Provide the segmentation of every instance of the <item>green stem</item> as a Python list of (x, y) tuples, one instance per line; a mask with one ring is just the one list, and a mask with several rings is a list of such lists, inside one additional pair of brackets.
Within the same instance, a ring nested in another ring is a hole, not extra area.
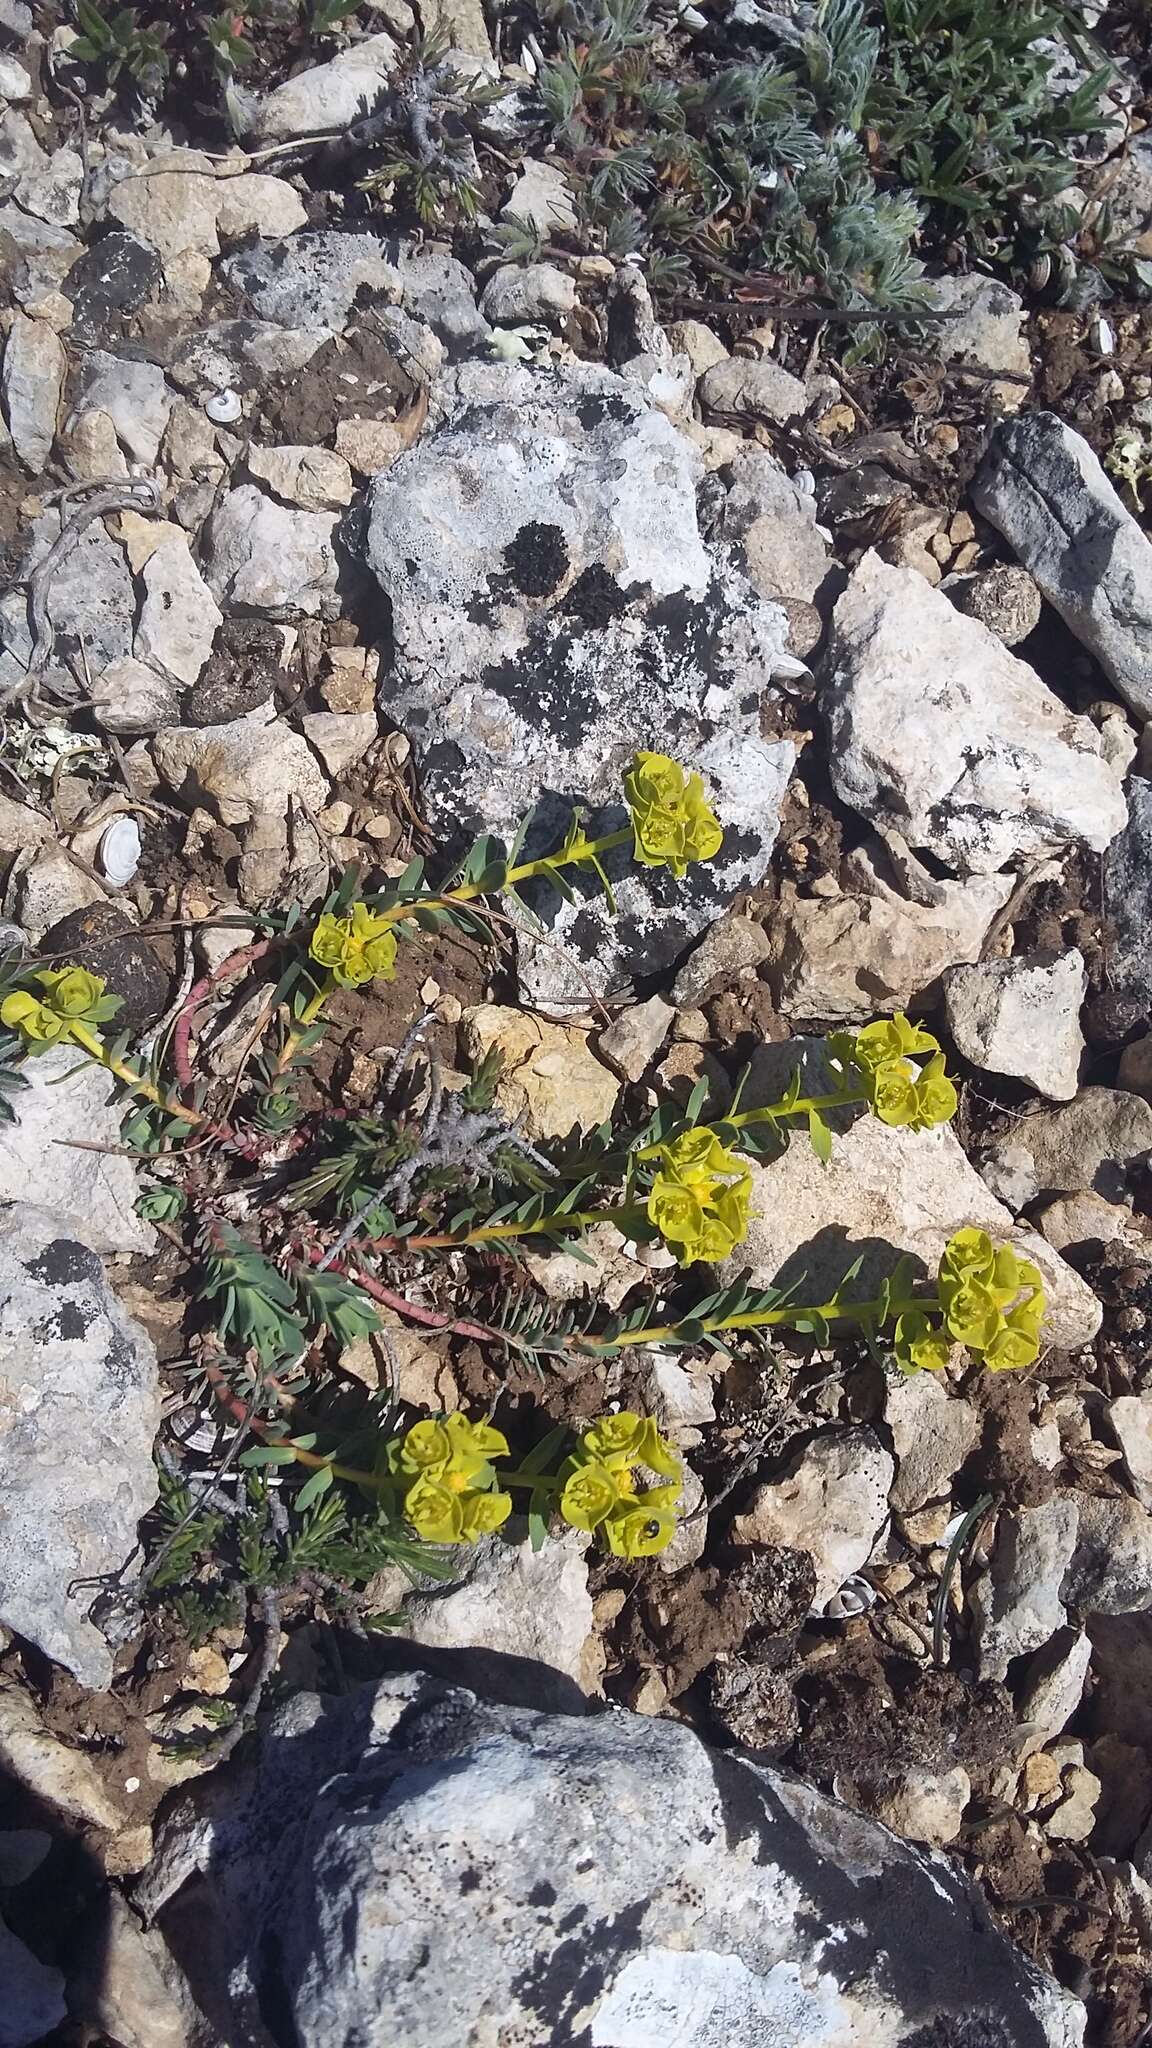
[[(877, 1318), (885, 1304), (878, 1299), (862, 1303), (844, 1303), (833, 1301), (813, 1308), (795, 1304), (776, 1309), (743, 1312), (726, 1317), (703, 1318), (698, 1326), (707, 1334), (763, 1327), (786, 1326), (819, 1317), (822, 1321), (847, 1320), (862, 1322)], [(678, 1322), (644, 1327), (622, 1334), (619, 1338), (602, 1343), (591, 1340), (578, 1348), (600, 1355), (635, 1345), (667, 1342), (677, 1338), (682, 1326)], [(888, 1315), (892, 1320), (911, 1310), (931, 1311), (941, 1306), (936, 1296), (887, 1302)]]
[(388, 1240), (407, 1249), (420, 1250), (466, 1247), (489, 1241), (547, 1234), (551, 1224), (581, 1228), (603, 1222), (610, 1222), (619, 1226), (634, 1226), (646, 1217), (643, 1204), (632, 1203), (601, 1210), (581, 1211), (541, 1217), (533, 1221), (497, 1223), (478, 1227), (463, 1234), (446, 1232)]
[(82, 1023), (74, 1022), (69, 1027), (69, 1037), (97, 1063), (123, 1083), (130, 1091), (171, 1116), (194, 1126), (207, 1121), (204, 1113), (181, 1101), (173, 1101), (121, 1059), (113, 1057), (98, 1035)]
[(292, 1065), (304, 1036), (318, 1018), (325, 1003), (339, 985), (331, 974), (327, 974), (323, 982), (309, 1001), (291, 1029), (276, 1063), (275, 1075), (278, 1080)]
[[(581, 843), (565, 858), (559, 854), (545, 856), (509, 869), (502, 886), (507, 888), (567, 865), (581, 864), (619, 847), (633, 844), (633, 828), (628, 827), (594, 840)], [(383, 922), (388, 924), (402, 921), (422, 909), (434, 909), (443, 905), (472, 902), (491, 892), (478, 883), (462, 885), (441, 894), (399, 904), (381, 913)]]

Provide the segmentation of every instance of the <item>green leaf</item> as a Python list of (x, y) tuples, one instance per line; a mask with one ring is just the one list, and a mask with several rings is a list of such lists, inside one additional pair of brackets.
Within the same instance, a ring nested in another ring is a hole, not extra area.
[(817, 1109), (810, 1108), (808, 1114), (808, 1132), (812, 1151), (821, 1163), (826, 1165), (830, 1162), (832, 1154), (832, 1134), (828, 1125)]
[(325, 1465), (314, 1470), (309, 1478), (295, 1496), (293, 1504), (298, 1511), (302, 1512), (310, 1507), (323, 1496), (333, 1484), (334, 1476), (331, 1465)]
[(296, 1464), (295, 1453), (291, 1446), (286, 1444), (265, 1444), (254, 1447), (242, 1454), (238, 1462), (240, 1466), (246, 1469), (253, 1469), (266, 1466), (283, 1466)]

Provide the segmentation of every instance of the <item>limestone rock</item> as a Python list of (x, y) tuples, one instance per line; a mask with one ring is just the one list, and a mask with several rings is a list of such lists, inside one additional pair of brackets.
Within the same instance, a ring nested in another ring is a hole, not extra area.
[[(64, 656), (70, 654), (78, 659), (81, 643), (93, 676), (109, 663), (130, 654), (135, 601), (133, 584), (122, 548), (108, 536), (99, 520), (86, 528), (53, 576), (47, 606), (55, 637), (53, 650), (44, 673), (46, 687), (70, 690), (75, 688), (75, 672)], [(0, 687), (23, 681), (32, 645), (25, 589), (13, 587), (0, 600)], [(24, 579), (41, 562), (60, 532), (60, 511), (53, 506), (34, 520), (19, 576)]]
[(1044, 595), (1097, 660), (1122, 697), (1144, 720), (1152, 716), (1152, 543), (1122, 501), (1088, 442), (1054, 413), (1035, 410), (998, 428), (971, 490), (976, 507), (1003, 534)]
[(1041, 953), (956, 966), (945, 980), (945, 1016), (959, 1053), (985, 1071), (1022, 1078), (1048, 1097), (1069, 1101), (1077, 1092), (1080, 1061), (1084, 1047), (1078, 1016), (1087, 984), (1083, 956), (1074, 949), (1063, 955)]
[(105, 1281), (100, 1259), (55, 1216), (23, 1205), (0, 1218), (0, 1429), (5, 1507), (0, 1529), (0, 1619), (92, 1687), (106, 1687), (113, 1672), (109, 1646), (87, 1617), (93, 1588), (71, 1590), (74, 1581), (120, 1570), (135, 1542), (137, 1523), (156, 1500), (157, 1482), (151, 1447), (160, 1422), (161, 1400), (154, 1348), (143, 1330), (126, 1316)]
[(247, 466), (252, 474), (285, 503), (313, 511), (337, 510), (351, 503), (354, 493), (349, 465), (340, 454), (326, 448), (295, 446), (253, 447), (248, 451)]
[(925, 848), (956, 874), (991, 874), (1012, 860), (1081, 839), (1099, 852), (1121, 828), (1127, 816), (1119, 775), (1103, 756), (1101, 736), (1087, 719), (1072, 716), (1031, 670), (976, 621), (964, 617), (912, 570), (895, 568), (869, 552), (856, 570), (834, 613), (834, 672), (823, 693), (836, 794), (873, 823), (894, 829), (913, 848)]
[(1108, 1420), (1124, 1455), (1124, 1464), (1137, 1499), (1145, 1509), (1152, 1511), (1152, 1392), (1117, 1397), (1108, 1405)]
[(1009, 373), (999, 378), (974, 380), (981, 399), (992, 395), (1003, 412), (1016, 412), (1026, 400), (1031, 373), (1031, 356), (1024, 330), (1025, 310), (1022, 297), (999, 281), (977, 273), (933, 279), (931, 286), (931, 301), (951, 316), (933, 329), (933, 345), (941, 360), (962, 365), (968, 360), (982, 370)]
[(304, 738), (263, 710), (223, 725), (172, 728), (154, 736), (150, 751), (160, 776), (173, 793), (209, 807), (224, 825), (243, 825), (262, 815), (285, 818), (292, 798), (299, 795), (315, 811), (323, 808), (328, 798), (328, 784)]
[(560, 322), (575, 309), (577, 301), (576, 285), (570, 276), (550, 263), (502, 265), (492, 273), (481, 296), (480, 311), (493, 326), (511, 326), (541, 322)]
[(638, 1082), (666, 1040), (675, 1015), (675, 1008), (658, 995), (622, 1011), (600, 1035), (597, 1045), (598, 1056), (626, 1081)]
[(1142, 1612), (1152, 1607), (1152, 1516), (1139, 1502), (1124, 1495), (1108, 1498), (1085, 1494), (1075, 1497), (1079, 1518), (1077, 1542), (1060, 1591), (1066, 1604), (1085, 1613), (1109, 1615)]
[(399, 273), (382, 236), (326, 230), (306, 230), (286, 240), (263, 239), (223, 260), (220, 271), (229, 285), (244, 297), (261, 320), (296, 329), (332, 333), (344, 330), (355, 303), (375, 311), (401, 298)]
[(53, 447), (66, 363), (63, 346), (54, 332), (42, 321), (30, 319), (18, 311), (12, 317), (4, 349), (2, 387), (4, 414), (16, 451), (26, 468), (38, 474), (45, 468)]
[(884, 1418), (891, 1432), (898, 1468), (888, 1498), (896, 1511), (916, 1511), (926, 1504), (949, 1497), (954, 1476), (977, 1443), (982, 1429), (977, 1409), (934, 1375), (923, 1371), (888, 1386)]
[(337, 566), (334, 545), (338, 514), (287, 509), (249, 483), (229, 491), (213, 515), (208, 527), (206, 578), (218, 602), (228, 609), (257, 611), (273, 616), (316, 615), (336, 592)]
[(327, 63), (304, 70), (279, 85), (259, 101), (244, 140), (263, 145), (323, 133), (340, 136), (358, 120), (375, 111), (398, 61), (398, 49), (392, 36), (380, 32), (351, 45)]
[(522, 1679), (524, 1703), (553, 1704), (559, 1710), (579, 1710), (585, 1685), (593, 1615), (586, 1557), (589, 1539), (574, 1530), (534, 1551), (526, 1540), (486, 1539), (459, 1559), (459, 1577), (454, 1583), (411, 1591), (403, 1602), (404, 1638), (427, 1650), (447, 1653), (442, 1666), (447, 1674), (468, 1678), (487, 1693), (502, 1672), (507, 1687)]
[(84, 361), (82, 378), (69, 421), (69, 431), (73, 433), (85, 413), (105, 413), (112, 419), (118, 439), (131, 462), (154, 468), (174, 398), (161, 367), (148, 361), (117, 357), (103, 350), (93, 350)]
[(3, 2009), (0, 2013), (0, 2048), (33, 2048), (68, 2017), (64, 1994), (65, 1979), (58, 1969), (42, 1963), (0, 1918), (0, 1981), (4, 1988)]
[(378, 737), (380, 728), (375, 712), (341, 713), (325, 712), (303, 714), (301, 727), (308, 742), (319, 756), (328, 774), (336, 780), (361, 761)]
[(769, 955), (770, 941), (763, 925), (753, 918), (732, 913), (712, 925), (678, 973), (672, 992), (674, 1003), (681, 1008), (694, 1006), (719, 983), (733, 983), (765, 961)]
[(964, 1810), (972, 1794), (969, 1774), (961, 1765), (939, 1772), (911, 1765), (896, 1778), (838, 1774), (834, 1787), (836, 1795), (856, 1810), (878, 1820), (906, 1840), (939, 1848), (955, 1840), (960, 1831)]
[(1104, 860), (1104, 891), (1106, 912), (1113, 930), (1109, 953), (1109, 983), (1112, 991), (1152, 1012), (1152, 780), (1134, 774), (1127, 783), (1129, 818), (1126, 828), (1113, 839)]
[(815, 499), (799, 488), (780, 463), (764, 449), (746, 448), (727, 473), (730, 485), (714, 522), (713, 539), (741, 545), (750, 580), (763, 596), (780, 601), (811, 602), (827, 578), (831, 560), (827, 542), (818, 530)]
[(808, 403), (807, 391), (802, 381), (771, 359), (756, 361), (740, 358), (728, 358), (708, 370), (700, 381), (699, 396), (704, 409), (722, 420), (750, 419), (784, 424), (804, 413)]
[(210, 655), (216, 632), (224, 618), (194, 562), (185, 536), (165, 540), (150, 555), (141, 572), (145, 592), (136, 629), (134, 651), (139, 660), (153, 663), (182, 685), (195, 685)]
[(934, 884), (935, 902), (925, 903), (902, 891), (886, 850), (878, 843), (853, 849), (842, 864), (843, 892), (830, 896), (806, 896), (785, 880), (771, 931), (772, 950), (767, 972), (781, 1013), (794, 1022), (865, 1023), (881, 1012), (931, 998), (943, 973), (954, 965), (978, 959), (993, 919), (1007, 902), (1013, 885), (1011, 875), (992, 874)]
[(521, 163), (520, 172), (501, 210), (502, 219), (525, 222), (547, 235), (557, 232), (570, 233), (577, 227), (577, 216), (570, 186), (561, 169), (551, 163), (525, 157)]
[[(24, 1069), (29, 1086), (19, 1092), (16, 1123), (0, 1127), (0, 1200), (54, 1212), (62, 1230), (98, 1252), (147, 1253), (155, 1244), (154, 1232), (135, 1214), (136, 1180), (132, 1162), (119, 1154), (121, 1111), (112, 1101), (113, 1084), (103, 1070), (91, 1063), (78, 1068), (75, 1050), (64, 1046), (37, 1056)], [(68, 1144), (70, 1140), (109, 1147), (107, 1151), (90, 1151)]]
[(1044, 1646), (1067, 1622), (1061, 1594), (1062, 1581), (1072, 1562), (1078, 1535), (1077, 1502), (1070, 1496), (1057, 1496), (1039, 1506), (1001, 1513), (988, 1571), (976, 1581), (969, 1596), (976, 1620), (981, 1676), (1003, 1679), (1012, 1658)]
[(1029, 572), (1018, 564), (1000, 564), (982, 573), (948, 580), (947, 594), (957, 608), (979, 621), (1009, 648), (1026, 639), (1039, 623), (1042, 607), (1041, 593)]
[(1020, 1720), (1029, 1731), (1024, 1754), (1041, 1747), (1062, 1732), (1080, 1705), (1091, 1659), (1092, 1645), (1087, 1632), (1068, 1628), (1060, 1631), (1032, 1658), (1020, 1702)]
[(1058, 1198), (1047, 1205), (1035, 1218), (1045, 1240), (1061, 1253), (1092, 1243), (1107, 1244), (1123, 1232), (1129, 1221), (1129, 1211), (1122, 1205), (1112, 1203), (1089, 1190)]
[(148, 663), (130, 656), (107, 665), (94, 681), (93, 708), (96, 720), (105, 730), (121, 734), (153, 733), (176, 722), (179, 716), (178, 689), (168, 676), (162, 675)]
[(888, 1513), (888, 1494), (895, 1469), (892, 1458), (871, 1430), (861, 1427), (820, 1434), (794, 1458), (779, 1478), (758, 1488), (746, 1512), (733, 1520), (732, 1539), (735, 1544), (770, 1544), (805, 1551), (813, 1557), (817, 1575), (812, 1612), (820, 1614), (847, 1579), (868, 1563)]
[[(1090, 1342), (1100, 1327), (1102, 1311), (1093, 1290), (1033, 1231), (1017, 1226), (969, 1163), (953, 1131), (946, 1126), (919, 1133), (888, 1128), (866, 1114), (835, 1139), (831, 1162), (822, 1166), (800, 1134), (777, 1163), (753, 1166), (752, 1220), (747, 1240), (720, 1270), (726, 1282), (750, 1266), (753, 1286), (784, 1285), (802, 1279), (805, 1300), (826, 1301), (860, 1252), (865, 1262), (851, 1289), (856, 1299), (871, 1299), (901, 1252), (921, 1261), (925, 1277), (934, 1277), (945, 1243), (960, 1227), (971, 1224), (1012, 1245), (1041, 1268), (1047, 1297), (1045, 1338), (1059, 1348), (1074, 1349)], [(754, 1108), (767, 1092), (778, 1099), (786, 1080), (777, 1073), (768, 1092), (759, 1090), (754, 1067), (742, 1106)]]
[(522, 1127), (530, 1139), (565, 1135), (576, 1127), (589, 1131), (611, 1115), (621, 1088), (617, 1079), (591, 1054), (587, 1033), (518, 1011), (484, 1004), (465, 1013), (462, 1023), (463, 1044), (473, 1063), (497, 1046), (505, 1063), (497, 1089), (497, 1101), (509, 1118), (523, 1118)]
[(1072, 1102), (1016, 1121), (993, 1143), (981, 1165), (982, 1176), (1000, 1198), (1020, 1210), (1042, 1193), (1074, 1192), (1091, 1189), (1118, 1200), (1123, 1194), (1127, 1170), (1152, 1152), (1152, 1107), (1140, 1097), (1121, 1090), (1095, 1087), (1082, 1089)]
[(622, 826), (621, 777), (638, 745), (672, 753), (703, 775), (726, 831), (725, 848), (679, 883), (664, 870), (637, 868), (622, 848), (605, 857), (621, 914), (609, 917), (598, 891), (573, 906), (543, 885), (530, 887), (531, 901), (566, 950), (520, 941), (521, 975), (541, 1008), (587, 1008), (589, 997), (668, 965), (767, 864), (794, 750), (759, 738), (758, 705), (785, 648), (785, 620), (701, 537), (696, 502), (697, 462), (689, 443), (631, 384), (591, 364), (563, 370), (476, 363), (443, 379), (444, 422), (374, 482), (370, 495), (368, 561), (391, 607), (397, 658), (389, 714), (410, 731), (418, 748), (426, 813), (435, 829), (456, 842), (479, 828), (508, 836), (532, 813), (527, 854), (556, 846), (574, 802), (586, 808), (597, 831)]
[(685, 1726), (643, 1715), (555, 1716), (480, 1703), (472, 1693), (412, 1674), (332, 1700), (300, 1695), (275, 1714), (254, 1770), (201, 1781), (165, 1820), (138, 1902), (187, 1953), (193, 1991), (223, 2018), (218, 2032), (259, 2035), (263, 2013), (281, 2013), (301, 2048), (328, 2048), (334, 2037), (423, 2048), (458, 2048), (498, 2025), (524, 2048), (553, 2048), (562, 2040), (710, 2048), (738, 2042), (771, 2044), (953, 2040), (983, 2024), (988, 2039), (1039, 2048), (1078, 2048), (1084, 2010), (994, 1929), (980, 1896), (949, 1863), (910, 1846), (794, 1779), (732, 1751), (712, 1752)]

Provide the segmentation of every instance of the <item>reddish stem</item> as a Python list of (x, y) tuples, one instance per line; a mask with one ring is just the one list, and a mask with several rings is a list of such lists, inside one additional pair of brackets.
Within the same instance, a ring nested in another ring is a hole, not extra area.
[(232, 979), (266, 955), (278, 941), (271, 939), (264, 939), (232, 954), (217, 968), (192, 986), (175, 1021), (171, 1044), (171, 1054), (178, 1085), (183, 1090), (190, 1090), (194, 1085), (194, 1077), (190, 1063), (189, 1044), (194, 1015), (217, 986)]
[[(359, 1269), (352, 1267), (343, 1259), (336, 1259), (326, 1268), (347, 1278), (380, 1304), (426, 1327), (484, 1342), (508, 1342), (505, 1334), (493, 1328), (469, 1321), (458, 1320), (414, 1304)], [(300, 1249), (312, 1265), (317, 1267), (325, 1257), (323, 1248), (304, 1245)]]

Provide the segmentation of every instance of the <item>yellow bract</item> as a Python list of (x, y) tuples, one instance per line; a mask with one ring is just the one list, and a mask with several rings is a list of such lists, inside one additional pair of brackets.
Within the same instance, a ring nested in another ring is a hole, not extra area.
[(992, 1370), (1017, 1369), (1032, 1363), (1038, 1354), (1045, 1298), (1040, 1270), (1007, 1245), (995, 1246), (987, 1233), (971, 1226), (954, 1234), (941, 1258), (938, 1280), (939, 1297), (948, 1334), (981, 1357)]
[(430, 1419), (418, 1423), (389, 1445), (389, 1465), (398, 1477), (415, 1476), (404, 1496), (404, 1514), (416, 1533), (426, 1541), (444, 1543), (471, 1542), (501, 1526), (513, 1509), (510, 1494), (496, 1490), (491, 1458), (508, 1456), (509, 1445), (501, 1432), (484, 1423), (472, 1423), (456, 1413), (440, 1421)]
[(689, 862), (710, 859), (719, 851), (724, 832), (706, 798), (701, 776), (687, 772), (669, 757), (657, 753), (637, 752), (623, 783), (631, 816), (636, 861), (645, 866), (667, 866), (677, 878), (683, 875)]
[(310, 954), (342, 988), (361, 986), (373, 980), (393, 978), (397, 946), (395, 932), (385, 917), (358, 902), (347, 917), (340, 918), (328, 912), (319, 918), (310, 945)]
[(656, 1159), (659, 1167), (647, 1200), (647, 1217), (684, 1265), (699, 1260), (720, 1261), (747, 1236), (752, 1180), (747, 1162), (723, 1146), (711, 1130), (702, 1126), (667, 1144), (649, 1147), (636, 1155), (639, 1160)]
[[(682, 1468), (672, 1445), (659, 1433), (653, 1419), (627, 1411), (603, 1417), (584, 1432), (580, 1445), (561, 1469), (562, 1489), (559, 1502), (562, 1518), (576, 1528), (597, 1534), (615, 1556), (633, 1558), (654, 1555), (666, 1548), (676, 1529), (675, 1507), (680, 1495)], [(640, 1489), (635, 1480), (638, 1466), (668, 1478), (672, 1484)]]
[(104, 979), (83, 968), (41, 969), (30, 978), (45, 992), (40, 997), (27, 990), (15, 990), (0, 1002), (0, 1023), (21, 1033), (30, 1047), (42, 1049), (73, 1036), (73, 1026), (93, 1027), (107, 1020), (119, 1006), (119, 999), (106, 996)]
[[(851, 1055), (867, 1089), (870, 1106), (879, 1119), (890, 1126), (921, 1130), (949, 1121), (957, 1109), (956, 1088), (946, 1073), (944, 1056), (935, 1037), (899, 1012), (892, 1017), (866, 1026), (849, 1042)], [(923, 1066), (917, 1065), (917, 1056), (931, 1055)]]

